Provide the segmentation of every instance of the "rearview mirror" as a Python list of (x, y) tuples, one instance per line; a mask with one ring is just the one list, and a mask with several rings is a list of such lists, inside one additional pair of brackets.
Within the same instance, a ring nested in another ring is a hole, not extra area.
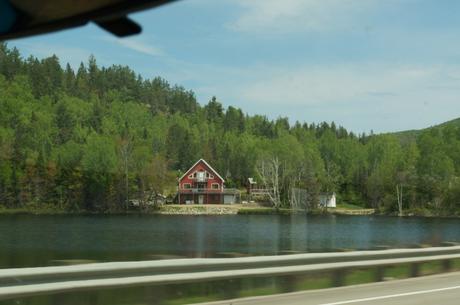
[(130, 13), (158, 6), (175, 1), (176, 0), (34, 0), (0, 0), (0, 41), (3, 40), (24, 37), (66, 29), (85, 25), (89, 22), (93, 22), (108, 31), (120, 37), (136, 34), (141, 32), (141, 27), (126, 16)]

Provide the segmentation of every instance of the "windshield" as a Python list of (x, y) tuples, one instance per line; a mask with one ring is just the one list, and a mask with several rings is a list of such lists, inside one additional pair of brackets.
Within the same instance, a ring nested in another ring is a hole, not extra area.
[[(179, 1), (129, 16), (145, 29), (140, 35), (119, 39), (93, 25), (40, 36), (0, 42), (0, 268), (40, 267), (109, 262), (196, 258), (223, 258), (452, 245), (460, 241), (457, 218), (460, 214), (460, 107), (458, 100), (460, 74), (458, 38), (460, 3), (452, 1), (295, 1), (226, 1), (194, 0)], [(152, 288), (164, 302), (188, 303), (219, 299), (226, 287), (242, 290), (278, 292), (285, 286), (265, 278), (259, 281), (224, 285), (209, 292), (206, 285), (166, 289)], [(99, 295), (94, 304), (152, 302), (152, 296), (140, 296), (139, 287), (112, 293), (106, 302), (97, 292), (84, 294), (88, 298)], [(27, 299), (34, 304), (60, 301), (58, 297)], [(79, 294), (63, 296), (64, 304), (75, 302)], [(321, 282), (310, 287), (321, 288), (330, 286)], [(246, 295), (237, 293), (224, 298)]]

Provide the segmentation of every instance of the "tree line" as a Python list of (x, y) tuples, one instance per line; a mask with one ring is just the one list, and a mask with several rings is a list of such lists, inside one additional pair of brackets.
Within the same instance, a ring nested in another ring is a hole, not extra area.
[(450, 215), (460, 209), (460, 126), (449, 126), (428, 129), (417, 136), (409, 139), (390, 134), (378, 135), (355, 134), (334, 123), (313, 123), (297, 122), (290, 124), (288, 118), (280, 117), (273, 121), (262, 115), (247, 115), (240, 109), (230, 106), (225, 109), (215, 96), (206, 105), (200, 105), (192, 91), (176, 85), (172, 85), (162, 78), (144, 79), (126, 66), (100, 67), (93, 56), (74, 71), (70, 65), (62, 65), (56, 56), (41, 59), (31, 56), (24, 59), (18, 50), (3, 43), (0, 47), (0, 204), (6, 208), (47, 207), (72, 211), (125, 211), (132, 198), (144, 201), (158, 193), (174, 194), (177, 178), (199, 158), (204, 158), (224, 176), (227, 187), (244, 187), (249, 176), (263, 183), (262, 173), (276, 166), (278, 206), (289, 206), (291, 188), (307, 188), (312, 205), (316, 205), (320, 192), (336, 192), (339, 201), (377, 209), (382, 212), (415, 211)]

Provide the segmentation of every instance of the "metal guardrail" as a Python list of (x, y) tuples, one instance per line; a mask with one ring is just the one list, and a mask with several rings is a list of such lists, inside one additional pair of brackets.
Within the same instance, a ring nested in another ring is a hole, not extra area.
[(287, 276), (331, 271), (336, 272), (337, 276), (334, 280), (339, 286), (343, 271), (352, 268), (375, 267), (379, 268), (401, 264), (412, 264), (411, 275), (416, 277), (418, 273), (418, 264), (433, 261), (442, 261), (447, 271), (450, 266), (450, 260), (460, 258), (460, 246), (449, 247), (369, 251), (300, 254), (291, 255), (233, 258), (193, 259), (182, 259), (151, 261), (100, 263), (69, 266), (26, 268), (0, 269), (0, 300), (38, 295), (108, 288), (113, 288), (149, 285), (162, 285), (256, 277)]

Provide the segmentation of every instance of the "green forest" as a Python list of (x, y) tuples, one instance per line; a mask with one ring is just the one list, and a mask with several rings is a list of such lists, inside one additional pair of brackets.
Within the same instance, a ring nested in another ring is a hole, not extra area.
[(282, 117), (272, 120), (263, 115), (246, 115), (243, 110), (230, 106), (225, 108), (216, 96), (205, 104), (198, 103), (193, 91), (169, 83), (163, 78), (145, 79), (126, 66), (99, 67), (93, 55), (75, 71), (55, 56), (47, 58), (22, 57), (19, 51), (2, 43), (0, 47), (0, 206), (5, 209), (38, 208), (67, 211), (122, 212), (127, 210), (131, 199), (145, 200), (151, 194), (165, 194), (173, 197), (178, 177), (199, 158), (204, 158), (225, 178), (227, 187), (244, 188), (249, 176), (268, 185), (276, 179), (280, 207), (289, 207), (291, 188), (308, 189), (310, 205), (317, 205), (319, 193), (336, 192), (339, 202), (373, 208), (382, 213), (397, 213), (400, 207), (407, 213), (442, 215), (460, 215), (460, 124), (447, 124), (408, 134), (355, 134), (334, 123), (289, 122), (288, 118)]

